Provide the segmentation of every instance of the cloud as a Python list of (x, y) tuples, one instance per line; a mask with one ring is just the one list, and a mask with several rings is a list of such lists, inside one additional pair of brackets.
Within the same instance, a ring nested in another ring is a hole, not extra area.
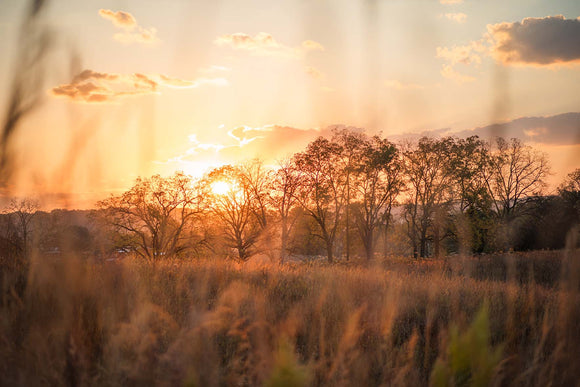
[(481, 65), (483, 57), (491, 57), (497, 62), (506, 65), (529, 66), (554, 66), (580, 64), (580, 18), (574, 19), (566, 19), (562, 15), (539, 18), (526, 18), (519, 22), (504, 22), (487, 26), (487, 32), (481, 39), (462, 46), (442, 47), (436, 47), (436, 57), (445, 60), (447, 64), (442, 65), (441, 73), (444, 77), (461, 82), (472, 81), (473, 77), (461, 75), (454, 67), (459, 64), (466, 65)]
[(117, 27), (122, 29), (123, 31), (113, 35), (113, 38), (118, 41), (125, 44), (137, 43), (152, 44), (160, 41), (157, 35), (157, 30), (154, 28), (147, 29), (139, 26), (133, 15), (127, 12), (121, 11), (116, 12), (106, 9), (100, 9), (98, 12), (101, 17), (111, 21)]
[(482, 60), (481, 55), (487, 50), (482, 40), (478, 41), (471, 41), (468, 45), (447, 47), (436, 47), (436, 57), (447, 61), (451, 63), (451, 65), (462, 64), (466, 65), (475, 64), (481, 64)]
[(424, 86), (419, 84), (402, 82), (398, 80), (386, 80), (384, 84), (388, 88), (390, 88), (398, 90), (416, 90), (423, 89), (426, 87)]
[(199, 72), (205, 74), (211, 74), (223, 72), (227, 72), (231, 71), (231, 68), (225, 66), (215, 65), (211, 65), (211, 66), (204, 68), (200, 69)]
[(307, 40), (302, 43), (302, 48), (307, 51), (323, 51), (325, 50), (323, 46), (319, 43), (311, 40)]
[(521, 65), (544, 66), (556, 64), (580, 63), (580, 18), (574, 19), (565, 19), (562, 15), (539, 18), (526, 18), (519, 22), (510, 23), (506, 22), (487, 26), (488, 34), (491, 41), (491, 54), (496, 61), (509, 65)]
[(88, 69), (75, 76), (70, 84), (65, 84), (55, 87), (50, 90), (53, 95), (57, 97), (64, 97), (76, 102), (97, 103), (114, 102), (124, 97), (137, 96), (158, 93), (160, 85), (173, 88), (195, 88), (204, 85), (224, 86), (227, 85), (227, 80), (220, 78), (201, 78), (192, 81), (169, 77), (165, 75), (148, 75), (139, 73), (129, 74), (119, 74), (98, 72)]
[(119, 11), (115, 12), (107, 9), (100, 9), (98, 12), (100, 16), (108, 20), (112, 21), (115, 26), (129, 30), (133, 30), (137, 25), (136, 19), (129, 13), (123, 11)]
[(462, 13), (446, 13), (445, 16), (448, 19), (456, 22), (461, 24), (466, 22), (467, 16), (466, 14)]
[(476, 135), (483, 139), (491, 139), (497, 136), (508, 138), (518, 138), (525, 142), (534, 143), (539, 143), (547, 145), (580, 145), (580, 112), (571, 112), (562, 114), (550, 116), (530, 117), (521, 117), (502, 123), (497, 123), (471, 129), (458, 131), (447, 128), (428, 131), (417, 134), (406, 134), (394, 136), (398, 139), (421, 136), (443, 136), (452, 135), (461, 138), (466, 138), (470, 136)]
[(254, 36), (243, 33), (226, 34), (221, 36), (214, 40), (214, 43), (219, 46), (228, 46), (236, 50), (246, 51), (258, 56), (274, 56), (290, 58), (298, 58), (309, 51), (318, 50), (324, 50), (324, 48), (320, 43), (309, 40), (305, 41), (298, 47), (291, 47), (278, 42), (272, 35), (264, 32), (261, 32)]
[(175, 88), (196, 88), (203, 85), (226, 86), (230, 83), (224, 78), (199, 78), (193, 81), (176, 78), (171, 78), (164, 75), (160, 75), (161, 83), (165, 86)]
[(305, 72), (313, 78), (319, 80), (323, 80), (326, 78), (326, 74), (315, 68), (310, 66), (306, 66), (304, 70), (305, 70)]
[(274, 164), (279, 159), (289, 156), (299, 151), (303, 151), (308, 144), (319, 136), (331, 137), (333, 128), (341, 128), (345, 126), (332, 126), (322, 129), (300, 129), (292, 127), (276, 125), (268, 125), (261, 127), (239, 126), (228, 131), (223, 141), (219, 142), (203, 142), (196, 133), (189, 136), (190, 146), (184, 153), (163, 162), (165, 164), (176, 164), (180, 168), (187, 170), (196, 170), (202, 165), (212, 164), (214, 166), (230, 163), (234, 163), (258, 157), (266, 162)]
[(456, 4), (460, 4), (463, 3), (463, 0), (439, 0), (440, 3), (446, 5)]
[(508, 122), (495, 124), (455, 133), (453, 134), (462, 137), (467, 137), (473, 135), (477, 135), (483, 138), (498, 136), (509, 138), (515, 137), (527, 142), (540, 143), (550, 145), (580, 145), (580, 112), (572, 112), (552, 116), (540, 117), (523, 117), (512, 120)]
[(462, 74), (455, 70), (453, 66), (446, 64), (444, 64), (440, 72), (443, 77), (453, 80), (459, 83), (464, 83), (471, 82), (475, 80), (475, 77), (470, 76)]

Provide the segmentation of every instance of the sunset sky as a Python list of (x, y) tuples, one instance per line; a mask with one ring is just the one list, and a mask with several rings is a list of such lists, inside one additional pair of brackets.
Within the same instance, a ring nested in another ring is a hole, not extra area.
[[(554, 185), (580, 164), (580, 1), (512, 0), (508, 1), (442, 0), (336, 0), (240, 1), (142, 0), (128, 1), (51, 1), (43, 21), (53, 32), (51, 51), (43, 67), (48, 75), (42, 85), (44, 104), (23, 122), (14, 140), (18, 166), (15, 189), (20, 192), (42, 192), (68, 206), (80, 206), (95, 197), (128, 188), (136, 177), (181, 170), (199, 177), (208, 167), (258, 156), (270, 163), (300, 149), (319, 134), (327, 134), (334, 125), (355, 126), (397, 140), (416, 134), (496, 135), (517, 136), (549, 154), (554, 174), (549, 181)], [(3, 115), (8, 102), (8, 91), (17, 68), (20, 27), (28, 1), (4, 0), (0, 4), (0, 105)]]

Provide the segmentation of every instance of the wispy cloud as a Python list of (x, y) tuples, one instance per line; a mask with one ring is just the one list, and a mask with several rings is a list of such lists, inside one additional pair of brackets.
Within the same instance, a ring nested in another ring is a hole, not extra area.
[(111, 21), (114, 25), (122, 30), (122, 32), (114, 33), (113, 38), (118, 41), (125, 44), (136, 43), (134, 42), (148, 44), (156, 43), (160, 41), (157, 35), (157, 30), (154, 28), (149, 28), (147, 29), (140, 26), (133, 15), (127, 12), (121, 11), (114, 11), (106, 9), (100, 9), (98, 13), (103, 18)]
[(323, 80), (326, 78), (326, 74), (314, 67), (310, 66), (306, 66), (304, 69), (305, 72), (313, 78), (319, 80)]
[(199, 72), (205, 74), (211, 74), (227, 72), (231, 71), (231, 68), (225, 66), (215, 65), (211, 65), (211, 66), (200, 69)]
[(453, 66), (446, 64), (444, 64), (440, 72), (443, 77), (453, 80), (459, 83), (464, 83), (471, 82), (475, 80), (475, 77), (470, 76), (468, 75), (462, 74), (455, 70)]
[(456, 22), (461, 24), (466, 22), (467, 18), (467, 15), (464, 13), (446, 13), (445, 16), (448, 19)]
[(159, 74), (148, 75), (139, 73), (129, 74), (119, 74), (98, 72), (88, 69), (77, 75), (70, 83), (57, 86), (50, 90), (52, 94), (57, 97), (64, 97), (76, 102), (97, 103), (115, 102), (122, 98), (133, 96), (137, 96), (158, 93), (160, 85), (173, 88), (196, 88), (203, 85), (224, 86), (228, 84), (226, 79), (222, 78), (201, 78), (190, 81)]
[(129, 30), (133, 30), (137, 25), (136, 19), (128, 12), (120, 11), (115, 12), (107, 9), (100, 9), (98, 13), (104, 18), (111, 21), (115, 26)]
[(481, 55), (487, 50), (483, 42), (484, 41), (473, 41), (467, 45), (447, 47), (436, 47), (436, 57), (448, 61), (451, 65), (462, 64), (466, 65), (475, 64), (481, 64)]
[(269, 33), (261, 32), (253, 36), (243, 33), (226, 34), (215, 39), (214, 43), (220, 46), (227, 46), (237, 50), (245, 51), (260, 56), (274, 56), (292, 58), (298, 58), (307, 52), (312, 51), (321, 51), (325, 49), (320, 43), (310, 40), (304, 41), (299, 47), (293, 47), (280, 43)]
[(401, 139), (418, 137), (423, 136), (447, 136), (451, 135), (461, 138), (466, 138), (470, 136), (476, 135), (483, 139), (491, 139), (497, 136), (501, 136), (505, 138), (518, 138), (526, 142), (550, 145), (580, 145), (580, 112), (571, 112), (550, 116), (520, 117), (504, 122), (462, 130), (454, 130), (450, 128), (446, 128), (427, 131), (419, 133), (407, 133), (393, 136), (393, 139)]
[(552, 116), (536, 117), (522, 117), (503, 123), (499, 123), (458, 132), (452, 134), (461, 137), (465, 137), (473, 135), (477, 135), (483, 138), (487, 138), (499, 135), (506, 137), (515, 137), (527, 142), (539, 143), (553, 145), (580, 145), (580, 138), (578, 135), (580, 128), (580, 112), (572, 112)]
[[(226, 163), (236, 163), (242, 160), (258, 157), (268, 162), (274, 163), (280, 158), (305, 148), (307, 144), (319, 136), (331, 136), (333, 126), (321, 130), (317, 129), (300, 129), (292, 127), (276, 125), (266, 125), (261, 127), (239, 126), (227, 131), (221, 141), (203, 141), (198, 134), (190, 134), (189, 139), (190, 143), (188, 148), (181, 154), (162, 162), (164, 164), (175, 164), (184, 169), (195, 169), (201, 164), (211, 164), (220, 165)], [(219, 130), (226, 130), (222, 125)], [(212, 137), (216, 139), (215, 132)]]
[(418, 90), (423, 89), (426, 87), (424, 86), (419, 84), (413, 83), (402, 82), (398, 80), (389, 79), (384, 82), (385, 86), (388, 88), (390, 88), (398, 90)]
[(474, 77), (462, 74), (456, 70), (455, 66), (459, 64), (464, 65), (481, 64), (482, 58), (487, 49), (482, 40), (478, 41), (474, 41), (467, 45), (447, 47), (437, 47), (436, 52), (436, 57), (444, 60), (448, 63), (442, 65), (441, 71), (441, 75), (446, 78), (451, 79), (459, 83), (464, 83), (474, 81)]

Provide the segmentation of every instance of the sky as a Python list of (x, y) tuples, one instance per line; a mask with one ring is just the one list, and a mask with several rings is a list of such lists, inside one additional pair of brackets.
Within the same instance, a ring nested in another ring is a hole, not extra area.
[[(394, 140), (417, 135), (514, 135), (546, 153), (552, 162), (551, 189), (580, 164), (580, 2), (573, 0), (488, 0), (288, 0), (152, 1), (63, 0), (49, 2), (36, 28), (51, 35), (48, 53), (35, 70), (46, 75), (35, 84), (42, 96), (42, 104), (25, 117), (11, 141), (17, 172), (9, 189), (19, 194), (41, 194), (56, 206), (81, 207), (99, 197), (129, 188), (137, 176), (168, 175), (179, 169), (198, 177), (213, 166), (259, 157), (270, 164), (304, 148), (308, 142), (338, 126), (364, 128), (369, 134), (379, 133)], [(21, 27), (29, 2), (20, 0), (3, 0), (0, 4), (0, 116), (3, 121), (12, 85), (20, 72), (30, 78), (19, 59), (31, 51), (29, 43), (35, 35)]]

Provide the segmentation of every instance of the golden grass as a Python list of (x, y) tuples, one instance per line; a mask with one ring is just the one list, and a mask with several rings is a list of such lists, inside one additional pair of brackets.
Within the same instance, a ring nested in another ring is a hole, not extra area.
[[(485, 300), (489, 308), (489, 346), (502, 349), (502, 357), (491, 378), (492, 384), (546, 385), (575, 385), (580, 378), (577, 362), (580, 357), (580, 302), (577, 266), (578, 254), (571, 254), (562, 262), (561, 253), (550, 253), (553, 264), (564, 262), (562, 282), (537, 284), (530, 264), (526, 275), (510, 274), (481, 280), (476, 268), (482, 259), (438, 261), (413, 261), (399, 258), (377, 265), (243, 265), (219, 260), (169, 261), (150, 266), (129, 259), (119, 263), (93, 263), (72, 257), (56, 260), (38, 256), (32, 259), (26, 270), (3, 269), (0, 320), (0, 375), (2, 385), (265, 385), (428, 385), (436, 361), (447, 364), (452, 326), (465, 333)], [(541, 252), (522, 257), (530, 262), (545, 259)]]

